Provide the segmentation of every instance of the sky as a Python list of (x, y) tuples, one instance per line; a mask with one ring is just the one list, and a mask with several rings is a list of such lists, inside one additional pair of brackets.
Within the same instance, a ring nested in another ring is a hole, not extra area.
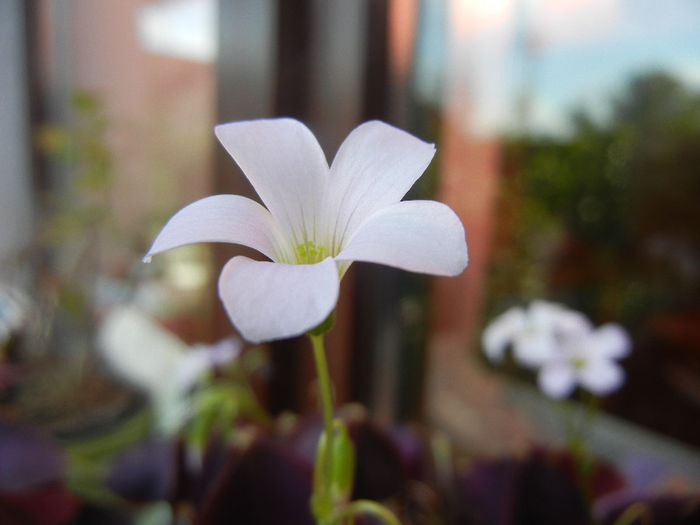
[[(613, 8), (599, 10), (608, 18), (597, 18), (598, 26), (591, 25), (589, 34), (581, 31), (578, 39), (561, 38), (549, 45), (545, 43), (531, 60), (533, 92), (535, 96), (534, 125), (554, 130), (565, 128), (568, 114), (577, 106), (586, 106), (595, 114), (604, 116), (612, 94), (622, 89), (631, 76), (650, 70), (663, 70), (674, 74), (693, 88), (700, 90), (700, 3), (696, 0), (594, 0), (587, 3), (610, 4)], [(571, 26), (582, 18), (573, 16), (566, 22)]]
[[(447, 59), (437, 56), (441, 47), (430, 41), (430, 35), (423, 35), (425, 41), (419, 44), (418, 62), (443, 63), (447, 103), (455, 111), (464, 113), (464, 126), (475, 134), (490, 135), (522, 126), (517, 104), (523, 92), (530, 93), (528, 129), (540, 133), (567, 134), (570, 113), (583, 106), (599, 118), (604, 118), (611, 97), (622, 89), (631, 76), (651, 70), (665, 70), (700, 91), (700, 0), (446, 0), (428, 0), (426, 4), (437, 10), (447, 5)], [(441, 38), (436, 31), (432, 35), (437, 41)], [(419, 91), (423, 81), (418, 79)]]

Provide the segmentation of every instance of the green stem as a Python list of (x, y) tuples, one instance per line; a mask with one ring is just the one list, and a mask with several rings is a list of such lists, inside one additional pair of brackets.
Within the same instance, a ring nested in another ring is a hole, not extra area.
[(400, 525), (398, 518), (388, 509), (382, 505), (374, 501), (368, 500), (355, 500), (344, 507), (335, 518), (335, 523), (360, 515), (365, 514), (373, 515), (381, 519), (386, 523), (390, 525)]
[(314, 355), (319, 385), (319, 391), (324, 422), (324, 431), (329, 441), (333, 434), (333, 410), (332, 391), (325, 353), (323, 334), (316, 335), (310, 334)]
[(320, 399), (324, 423), (324, 430), (319, 445), (319, 452), (316, 459), (316, 466), (314, 476), (314, 487), (312, 499), (312, 508), (318, 524), (327, 523), (333, 507), (331, 492), (333, 437), (333, 406), (331, 385), (325, 353), (323, 332), (320, 333), (309, 333), (312, 344), (317, 373)]
[(636, 502), (629, 506), (625, 510), (616, 520), (612, 525), (629, 525), (638, 520), (640, 521), (642, 525), (652, 525), (653, 521), (652, 511), (649, 504), (642, 502)]
[[(342, 505), (336, 499), (333, 487), (340, 483), (340, 490), (343, 494), (342, 499), (349, 498), (352, 484), (354, 465), (354, 456), (344, 424), (340, 420), (336, 422), (339, 430), (336, 434), (333, 419), (333, 395), (325, 352), (323, 330), (308, 333), (312, 343), (318, 379), (320, 398), (324, 423), (324, 430), (320, 446), (320, 457), (317, 457), (317, 470), (315, 470), (314, 491), (312, 498), (312, 508), (318, 524), (335, 524), (349, 521), (353, 524), (355, 516), (363, 514), (374, 515), (390, 525), (400, 525), (399, 521), (391, 511), (380, 504), (369, 500), (358, 500)], [(341, 469), (338, 463), (344, 457), (351, 465)], [(342, 452), (343, 437), (348, 443), (349, 451)]]

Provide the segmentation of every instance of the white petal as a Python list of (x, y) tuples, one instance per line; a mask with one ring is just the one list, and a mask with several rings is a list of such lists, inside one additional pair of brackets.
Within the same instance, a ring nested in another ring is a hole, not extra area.
[(597, 359), (586, 362), (585, 366), (578, 371), (579, 381), (584, 388), (597, 395), (606, 395), (618, 389), (624, 382), (624, 370), (615, 362), (602, 359)]
[(521, 308), (513, 307), (495, 319), (487, 326), (482, 335), (482, 343), (485, 353), (489, 360), (499, 362), (503, 360), (506, 347), (512, 342), (516, 334), (522, 330), (525, 322), (525, 313)]
[(453, 276), (462, 272), (469, 261), (463, 225), (456, 214), (446, 205), (433, 201), (404, 201), (389, 206), (375, 213), (360, 226), (336, 259), (342, 261), (361, 261), (379, 263), (411, 271), (438, 275)]
[(154, 254), (183, 245), (201, 242), (224, 242), (240, 244), (256, 249), (271, 259), (275, 259), (278, 234), (272, 217), (268, 211), (255, 201), (236, 195), (214, 195), (194, 202), (178, 211), (166, 224), (156, 238), (144, 259)]
[(568, 396), (573, 390), (576, 384), (576, 379), (573, 369), (564, 362), (558, 361), (551, 361), (543, 366), (540, 370), (538, 376), (538, 386), (547, 396), (555, 398), (563, 398)]
[(572, 310), (567, 309), (562, 307), (557, 313), (553, 322), (559, 335), (565, 337), (589, 334), (593, 328), (593, 326), (589, 319), (582, 313)]
[(562, 308), (559, 304), (541, 300), (535, 300), (530, 303), (528, 310), (528, 316), (531, 323), (543, 327), (550, 328), (556, 319)]
[(175, 376), (175, 381), (180, 389), (184, 392), (188, 391), (194, 385), (212, 368), (212, 363), (205, 348), (197, 348), (186, 351), (180, 360), (179, 360)]
[(609, 323), (600, 327), (591, 334), (589, 338), (589, 343), (594, 350), (595, 354), (599, 356), (614, 359), (623, 358), (629, 354), (631, 347), (631, 341), (626, 331), (620, 326), (613, 323)]
[(327, 199), (327, 217), (333, 219), (329, 234), (332, 238), (333, 250), (344, 247), (344, 240), (372, 213), (388, 205), (400, 201), (425, 170), (434, 155), (435, 147), (403, 131), (379, 121), (370, 121), (359, 126), (352, 131), (341, 145), (332, 164)]
[(97, 343), (100, 353), (114, 373), (126, 381), (147, 392), (154, 398), (164, 397), (164, 393), (172, 390), (173, 384), (171, 379), (175, 372), (177, 364), (186, 351), (186, 345), (174, 335), (163, 328), (147, 315), (132, 307), (123, 306), (112, 309), (99, 326)]
[(534, 330), (529, 327), (515, 335), (513, 352), (516, 360), (520, 365), (530, 368), (538, 368), (548, 361), (554, 358), (560, 350), (551, 332), (544, 330)]
[(328, 177), (329, 168), (321, 147), (308, 128), (296, 120), (285, 118), (235, 122), (216, 126), (215, 134), (228, 152), (235, 160), (275, 219), (282, 232), (291, 242), (291, 249), (308, 241), (317, 241), (318, 237), (320, 206)]
[(223, 269), (219, 279), (219, 295), (231, 320), (244, 338), (254, 343), (290, 337), (302, 334), (323, 322), (336, 305), (339, 288), (338, 268), (331, 257), (317, 264), (295, 265), (255, 261), (241, 255), (230, 260)]
[(237, 358), (242, 349), (242, 342), (238, 337), (231, 336), (210, 345), (204, 344), (195, 344), (188, 351), (184, 352), (178, 364), (177, 377), (177, 383), (183, 391), (186, 391), (198, 382), (206, 372), (215, 367), (223, 365)]
[(535, 300), (530, 305), (528, 312), (531, 322), (540, 329), (547, 330), (555, 332), (559, 335), (566, 336), (576, 333), (588, 333), (592, 328), (590, 321), (581, 313), (567, 308), (559, 304), (540, 300)]
[(156, 425), (162, 433), (172, 434), (180, 429), (186, 416), (186, 409), (178, 383), (172, 379), (178, 375), (178, 366), (187, 346), (172, 334), (164, 329), (148, 316), (132, 307), (117, 307), (110, 312), (101, 324), (98, 334), (98, 348), (114, 373), (133, 385), (148, 393), (155, 412)]

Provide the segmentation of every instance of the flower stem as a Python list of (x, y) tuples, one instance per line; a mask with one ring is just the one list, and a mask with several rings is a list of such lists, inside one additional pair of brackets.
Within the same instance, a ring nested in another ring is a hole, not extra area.
[(379, 503), (369, 500), (362, 499), (353, 501), (343, 508), (336, 517), (336, 523), (348, 519), (354, 519), (354, 517), (362, 514), (375, 516), (390, 525), (400, 525), (398, 518), (388, 509)]
[(333, 421), (333, 394), (325, 352), (323, 330), (307, 333), (311, 339), (316, 367), (324, 425), (324, 430), (320, 440), (316, 460), (311, 508), (318, 525), (326, 525), (353, 522), (355, 516), (363, 514), (373, 515), (390, 525), (400, 525), (399, 521), (390, 510), (376, 502), (365, 500), (348, 501), (351, 495), (354, 476), (354, 450), (344, 423), (340, 419)]
[(325, 352), (323, 334), (314, 335), (310, 334), (313, 350), (319, 384), (319, 391), (322, 409), (324, 424), (324, 431), (329, 440), (333, 434), (333, 410), (332, 391)]
[(311, 503), (312, 510), (317, 522), (321, 524), (329, 523), (329, 519), (333, 510), (333, 506), (331, 490), (332, 477), (333, 421), (333, 410), (332, 391), (325, 352), (323, 330), (319, 333), (309, 333), (312, 344), (317, 373), (320, 399), (324, 423), (324, 429), (320, 439), (314, 472), (314, 485)]

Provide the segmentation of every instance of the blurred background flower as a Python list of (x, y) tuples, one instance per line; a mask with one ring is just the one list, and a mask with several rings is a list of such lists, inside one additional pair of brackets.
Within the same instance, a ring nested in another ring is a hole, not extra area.
[(570, 394), (577, 385), (596, 395), (601, 396), (609, 394), (620, 388), (624, 382), (624, 372), (616, 360), (627, 356), (630, 351), (629, 337), (620, 326), (609, 323), (598, 328), (567, 335), (561, 340), (559, 351), (545, 361), (538, 375), (538, 384), (541, 390), (551, 397), (563, 397)]
[(539, 388), (550, 397), (559, 398), (569, 396), (578, 385), (594, 395), (607, 395), (621, 387), (624, 381), (624, 371), (615, 360), (626, 357), (630, 353), (631, 341), (626, 331), (617, 324), (609, 323), (597, 328), (581, 313), (566, 308), (561, 305), (537, 300), (532, 302), (526, 310), (516, 307), (511, 308), (487, 325), (482, 335), (482, 345), (487, 357), (493, 362), (499, 363), (504, 360), (507, 347), (511, 347), (514, 361), (521, 366), (535, 370)]

